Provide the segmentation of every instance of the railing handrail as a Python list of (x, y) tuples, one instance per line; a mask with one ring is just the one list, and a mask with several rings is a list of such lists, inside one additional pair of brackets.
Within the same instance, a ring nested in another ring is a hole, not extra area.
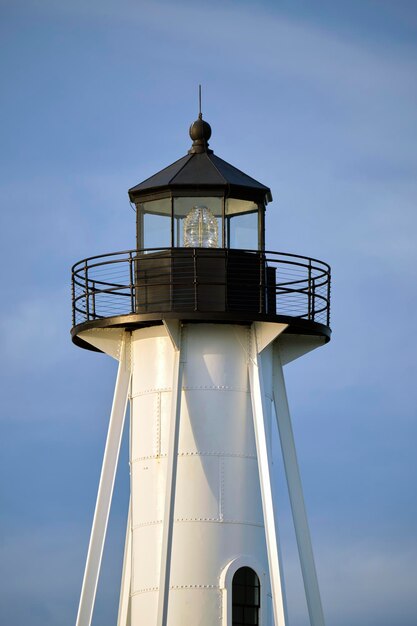
[[(153, 247), (155, 248), (133, 249), (91, 256), (77, 262), (72, 266), (71, 271), (74, 272), (75, 268), (80, 265), (96, 259), (111, 257), (121, 255), (128, 255), (135, 254), (136, 256), (140, 254), (146, 254), (152, 252), (161, 252), (181, 249), (184, 250), (191, 250), (192, 248), (179, 247), (175, 248), (169, 247)], [(297, 254), (266, 250), (262, 251), (255, 249), (217, 248), (220, 250), (224, 250), (226, 253), (236, 251), (262, 254), (266, 257), (267, 255), (274, 255), (274, 257), (288, 257), (300, 259), (311, 262), (316, 263), (326, 268), (329, 273), (331, 270), (330, 266), (325, 262), (315, 258)], [(212, 250), (212, 248), (197, 248), (203, 251), (208, 250)], [(300, 263), (299, 265), (304, 267), (305, 263)], [(294, 262), (292, 263), (298, 265), (298, 263)], [(116, 261), (115, 263), (123, 261)]]

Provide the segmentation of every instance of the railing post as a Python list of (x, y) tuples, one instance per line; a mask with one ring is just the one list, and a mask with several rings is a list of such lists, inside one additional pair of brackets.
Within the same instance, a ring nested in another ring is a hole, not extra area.
[(131, 312), (134, 313), (135, 311), (135, 303), (134, 286), (133, 267), (133, 263), (132, 252), (129, 252), (129, 266), (130, 286), (130, 290), (131, 308)]
[[(172, 250), (170, 251), (169, 264), (170, 270), (168, 279), (169, 281), (169, 310), (172, 311), (174, 310), (175, 289), (173, 284), (174, 274), (175, 254)], [(177, 231), (177, 240), (179, 241), (180, 237)]]
[(327, 326), (330, 326), (330, 299), (331, 279), (331, 273), (330, 268), (328, 272), (327, 292)]
[(95, 287), (95, 283), (93, 280), (92, 285), (92, 296), (93, 312), (92, 310), (93, 319), (96, 319), (96, 307), (95, 294), (96, 292)]
[(311, 259), (309, 259), (308, 272), (308, 320), (311, 320), (311, 291), (312, 287), (311, 282), (312, 284), (311, 273)]
[(72, 326), (75, 326), (76, 322), (75, 300), (75, 282), (74, 271), (72, 271), (71, 293), (72, 297)]
[(312, 282), (312, 310), (311, 317), (312, 321), (315, 321), (315, 280), (313, 277)]
[(228, 248), (224, 248), (225, 254), (225, 278), (224, 289), (225, 307), (225, 311), (229, 311), (228, 294), (228, 272), (229, 256), (229, 252)]
[(259, 269), (260, 273), (259, 282), (259, 313), (264, 313), (264, 303), (266, 294), (265, 293), (265, 286), (264, 275), (266, 271), (265, 255), (262, 250), (259, 255)]
[(85, 263), (85, 268), (84, 266), (85, 272), (85, 292), (86, 308), (86, 312), (87, 320), (88, 322), (90, 318), (89, 305), (89, 297), (88, 276), (88, 265), (86, 260)]

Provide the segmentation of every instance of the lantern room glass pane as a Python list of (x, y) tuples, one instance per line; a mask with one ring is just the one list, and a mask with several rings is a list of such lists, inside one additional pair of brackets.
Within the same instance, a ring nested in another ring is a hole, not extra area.
[(154, 248), (171, 247), (171, 198), (165, 198), (157, 200), (142, 203), (137, 205), (138, 248)]
[(255, 250), (259, 249), (258, 205), (251, 201), (229, 198), (226, 203), (226, 218), (227, 242), (228, 248)]
[(204, 247), (217, 248), (223, 246), (222, 227), (223, 199), (220, 197), (176, 197), (174, 200), (174, 245), (177, 247)]
[(258, 211), (258, 205), (252, 201), (242, 200), (234, 198), (228, 198), (226, 202), (226, 214), (230, 216), (230, 215), (234, 215), (244, 213), (250, 213)]

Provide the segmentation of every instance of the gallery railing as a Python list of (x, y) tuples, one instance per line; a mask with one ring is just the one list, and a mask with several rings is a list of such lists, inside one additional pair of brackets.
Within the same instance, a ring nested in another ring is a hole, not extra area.
[(330, 267), (325, 263), (312, 258), (289, 254), (267, 251), (263, 252), (246, 250), (195, 248), (163, 248), (161, 249), (133, 250), (92, 257), (80, 261), (72, 267), (72, 291), (73, 325), (118, 316), (141, 313), (188, 312), (231, 312), (254, 313), (267, 316), (287, 316), (317, 322), (329, 327), (330, 317)]

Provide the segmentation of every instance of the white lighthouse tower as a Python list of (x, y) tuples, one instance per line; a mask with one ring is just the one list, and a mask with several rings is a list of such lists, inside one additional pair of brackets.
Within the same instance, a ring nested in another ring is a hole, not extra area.
[(117, 626), (283, 626), (288, 625), (271, 472), (271, 420), (277, 420), (311, 625), (324, 626), (323, 616), (284, 383), (283, 366), (329, 340), (330, 266), (314, 259), (264, 250), (265, 208), (271, 199), (271, 190), (215, 155), (208, 144), (212, 128), (200, 117), (190, 128), (192, 145), (187, 155), (128, 191), (137, 211), (137, 244), (134, 250), (85, 259), (73, 266), (73, 341), (79, 346), (105, 353), (120, 361), (76, 625), (90, 626), (127, 404), (130, 400), (130, 502)]

